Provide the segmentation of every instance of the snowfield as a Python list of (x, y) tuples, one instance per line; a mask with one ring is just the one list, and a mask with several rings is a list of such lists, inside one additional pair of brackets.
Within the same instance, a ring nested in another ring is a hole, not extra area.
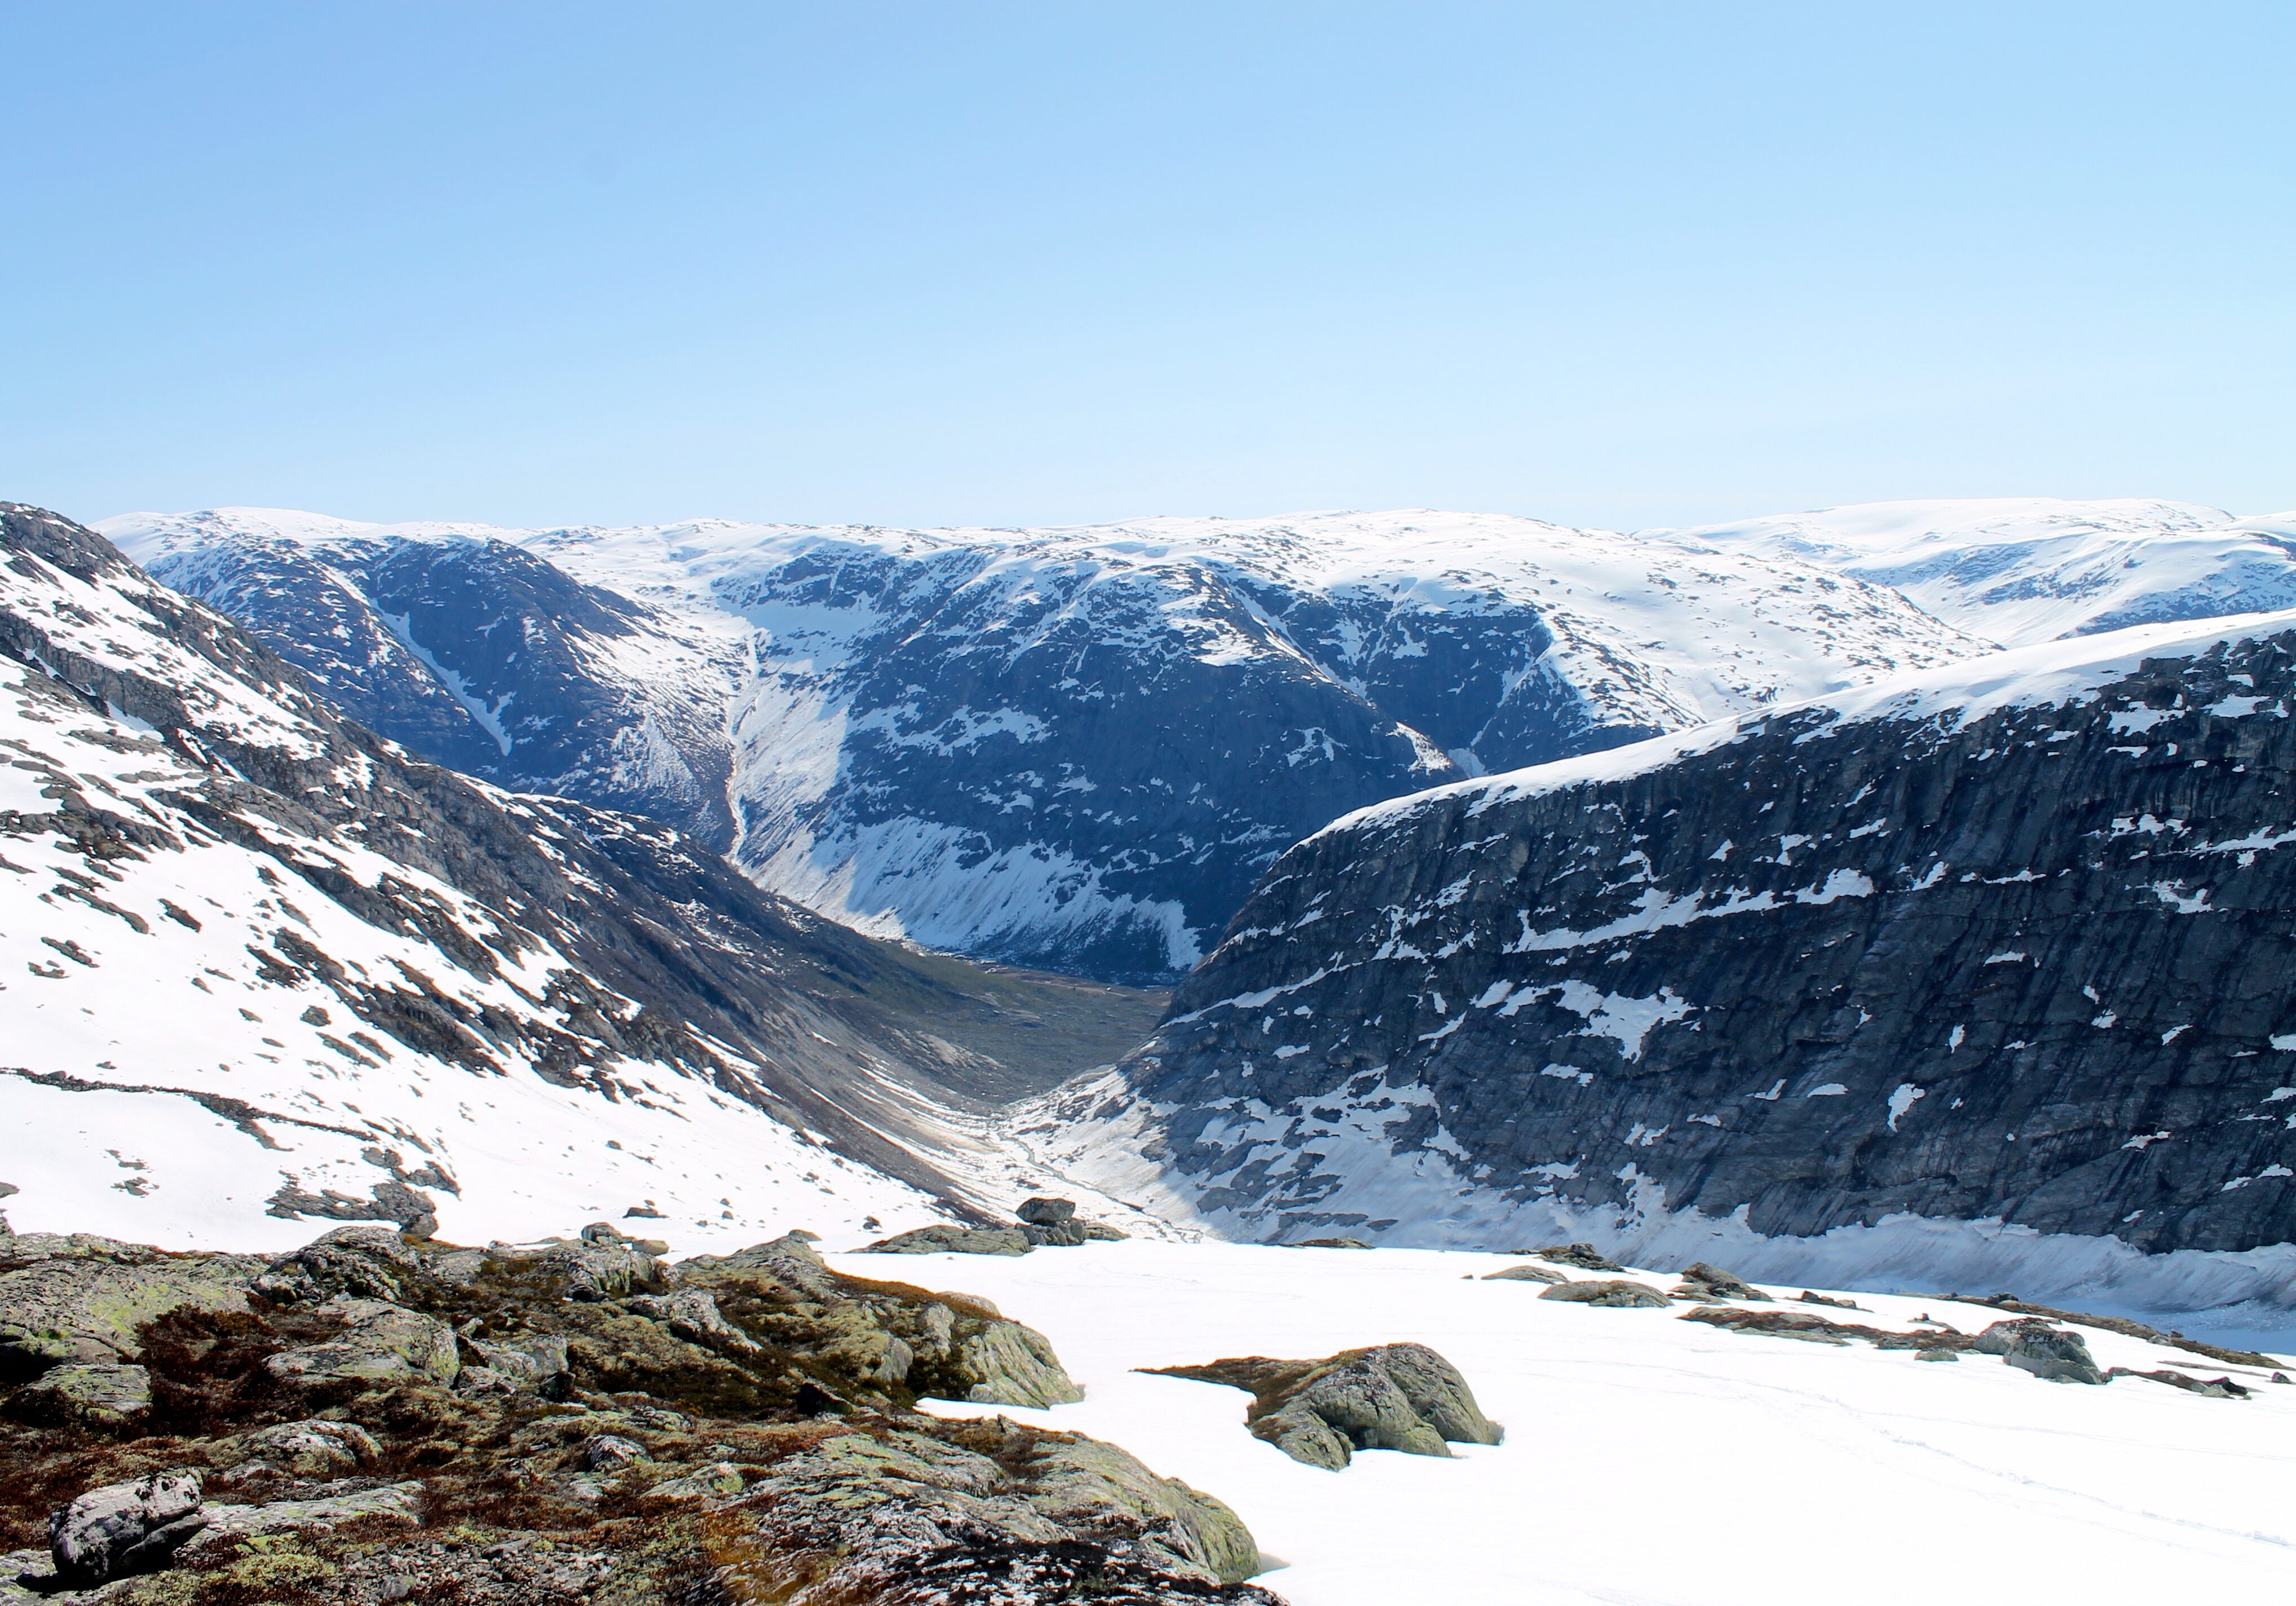
[[(1106, 1438), (1234, 1505), (1278, 1568), (1258, 1579), (1298, 1606), (1757, 1606), (1838, 1598), (1889, 1606), (2023, 1600), (2120, 1602), (2269, 1598), (2284, 1591), (2296, 1536), (2296, 1386), (2107, 1332), (2080, 1329), (2097, 1363), (2257, 1384), (2248, 1400), (2218, 1400), (2127, 1376), (2102, 1387), (2044, 1382), (1989, 1356), (1923, 1364), (1913, 1353), (1739, 1334), (1681, 1320), (1681, 1310), (1601, 1308), (1538, 1299), (1538, 1283), (1478, 1281), (1508, 1257), (1402, 1250), (1353, 1251), (1130, 1241), (1004, 1258), (833, 1256), (839, 1270), (980, 1293), (1048, 1335), (1086, 1397), (1047, 1411), (935, 1404), (943, 1414), (995, 1414)], [(1506, 1438), (1496, 1447), (1455, 1446), (1451, 1461), (1368, 1450), (1336, 1474), (1301, 1464), (1246, 1433), (1242, 1392), (1134, 1370), (1249, 1355), (1318, 1358), (1349, 1348), (1409, 1340), (1431, 1345), (1458, 1366)], [(1981, 1331), (2004, 1313), (1949, 1301), (1859, 1293), (1864, 1314), (1820, 1309), (1843, 1322), (1904, 1331), (1924, 1313), (1964, 1332)], [(1633, 1274), (1664, 1291), (1673, 1277)]]
[(2136, 626), (2296, 607), (2296, 512), (2245, 519), (2198, 504), (2145, 499), (1997, 498), (1871, 504), (1671, 532), (1741, 552), (1813, 563), (1898, 590), (1932, 613), (1975, 635), (2010, 647)]

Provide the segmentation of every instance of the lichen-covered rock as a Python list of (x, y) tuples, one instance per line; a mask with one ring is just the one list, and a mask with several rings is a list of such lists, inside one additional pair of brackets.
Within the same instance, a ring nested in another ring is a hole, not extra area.
[[(177, 1553), (182, 1571), (119, 1606), (216, 1606), (321, 1599), (369, 1606), (453, 1595), (465, 1606), (540, 1606), (586, 1598), (602, 1606), (638, 1606), (742, 1594), (742, 1568), (763, 1552), (884, 1603), (947, 1600), (1273, 1602), (1239, 1580), (1259, 1562), (1250, 1535), (1218, 1501), (1152, 1474), (1119, 1449), (1004, 1422), (944, 1421), (914, 1413), (921, 1396), (1043, 1406), (1078, 1397), (1050, 1343), (976, 1298), (833, 1272), (800, 1236), (663, 1269), (663, 1289), (584, 1299), (558, 1250), (626, 1255), (619, 1241), (471, 1250), (401, 1241), (369, 1227), (272, 1261), (281, 1295), (234, 1310), (175, 1309), (139, 1330), (153, 1399), (147, 1437), (128, 1440), (77, 1420), (16, 1437), (50, 1467), (59, 1446), (99, 1483), (143, 1469), (162, 1441), (212, 1471), (209, 1503), (123, 1564), (141, 1567)], [(388, 1275), (404, 1303), (347, 1294), (348, 1279)], [(155, 1253), (50, 1258), (114, 1267), (171, 1264)], [(28, 1540), (22, 1512), (0, 1509), (0, 1543)], [(43, 1596), (0, 1584), (0, 1606), (30, 1606)], [(153, 1536), (127, 1530), (120, 1553)], [(299, 1399), (304, 1420), (278, 1420)]]
[(340, 1525), (378, 1519), (416, 1526), (422, 1521), (423, 1487), (419, 1481), (409, 1480), (376, 1487), (313, 1498), (248, 1504), (215, 1504), (203, 1507), (204, 1527), (186, 1549), (193, 1554), (212, 1548), (226, 1537), (274, 1533), (289, 1529), (329, 1529)]
[(142, 1365), (121, 1364), (69, 1364), (56, 1366), (15, 1392), (8, 1400), (8, 1412), (20, 1421), (40, 1425), (71, 1422), (101, 1430), (118, 1430), (139, 1425), (151, 1411), (152, 1394), (149, 1372)]
[(660, 1296), (636, 1296), (627, 1301), (629, 1309), (666, 1323), (674, 1332), (698, 1343), (725, 1343), (739, 1349), (756, 1349), (756, 1341), (725, 1319), (710, 1292), (698, 1289), (688, 1289)]
[(406, 1241), (397, 1227), (361, 1225), (338, 1227), (274, 1261), (253, 1282), (254, 1292), (281, 1303), (317, 1303), (338, 1295), (399, 1303), (407, 1297), (410, 1282), (427, 1274), (422, 1255)]
[(1028, 1233), (1021, 1228), (969, 1228), (943, 1225), (935, 1225), (898, 1233), (868, 1246), (863, 1252), (893, 1254), (965, 1253), (969, 1254), (1018, 1255), (1028, 1253), (1033, 1246)]
[(1034, 1330), (1016, 1322), (989, 1322), (962, 1340), (957, 1348), (957, 1368), (972, 1381), (965, 1398), (974, 1402), (1037, 1407), (1077, 1402), (1084, 1397), (1059, 1361), (1049, 1341)]
[(201, 1479), (194, 1469), (155, 1472), (139, 1480), (93, 1489), (51, 1515), (50, 1545), (57, 1581), (66, 1586), (83, 1588), (167, 1566), (176, 1550), (203, 1526)]
[(233, 1256), (159, 1256), (128, 1261), (98, 1254), (50, 1256), (0, 1276), (0, 1356), (38, 1365), (56, 1362), (109, 1363), (140, 1359), (135, 1331), (143, 1323), (184, 1306), (209, 1310), (245, 1310), (250, 1282), (265, 1266), (258, 1258)]
[(1569, 1280), (1561, 1274), (1538, 1266), (1525, 1263), (1509, 1266), (1485, 1274), (1482, 1280), (1502, 1280), (1524, 1281), (1550, 1285), (1560, 1284)]
[(1643, 1308), (1666, 1307), (1670, 1302), (1665, 1294), (1646, 1284), (1621, 1278), (1565, 1282), (1541, 1290), (1540, 1299), (1587, 1304), (1601, 1307)]
[(338, 1297), (322, 1309), (347, 1323), (342, 1332), (332, 1339), (287, 1350), (270, 1357), (264, 1364), (273, 1376), (286, 1383), (311, 1386), (349, 1381), (388, 1382), (424, 1381), (449, 1387), (461, 1368), (455, 1333), (434, 1318), (381, 1301)]
[(1026, 1200), (1015, 1213), (1021, 1222), (1042, 1226), (1051, 1226), (1076, 1217), (1077, 1207), (1074, 1201), (1064, 1198), (1038, 1196)]
[(1147, 1606), (1218, 1601), (1281, 1606), (1272, 1594), (1241, 1582), (1259, 1563), (1250, 1536), (1218, 1501), (1154, 1475), (1115, 1446), (1064, 1445), (1057, 1436), (1026, 1437), (1005, 1422), (966, 1424), (964, 1444), (906, 1431), (836, 1436), (776, 1464), (740, 1499), (719, 1507), (720, 1582), (734, 1597), (758, 1600), (1057, 1602), (1100, 1598)]
[(1158, 1372), (1249, 1389), (1256, 1397), (1246, 1415), (1250, 1432), (1302, 1463), (1336, 1471), (1346, 1467), (1357, 1449), (1381, 1448), (1426, 1455), (1448, 1456), (1447, 1442), (1497, 1444), (1504, 1431), (1482, 1414), (1464, 1376), (1439, 1354), (1423, 1345), (1406, 1343), (1346, 1352), (1318, 1362), (1239, 1357), (1198, 1365), (1152, 1369)]
[(326, 1479), (351, 1475), (377, 1460), (381, 1451), (373, 1434), (355, 1422), (311, 1419), (263, 1428), (218, 1442), (212, 1454), (218, 1465), (230, 1466), (259, 1461), (299, 1479)]

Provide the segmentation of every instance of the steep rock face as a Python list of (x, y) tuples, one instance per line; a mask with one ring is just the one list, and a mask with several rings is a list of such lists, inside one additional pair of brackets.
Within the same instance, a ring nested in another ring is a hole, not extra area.
[[(904, 531), (721, 524), (531, 532), (385, 529), (257, 509), (112, 521), (135, 554), (240, 617), (296, 660), (322, 670), (365, 630), (405, 639), (393, 673), (453, 668), (449, 701), (487, 727), (447, 749), (434, 723), (376, 708), (378, 728), (430, 757), (501, 781), (639, 809), (703, 832), (731, 829), (734, 857), (758, 883), (863, 930), (999, 960), (1108, 978), (1166, 980), (1193, 964), (1267, 864), (1290, 843), (1349, 809), (1453, 779), (1592, 750), (1965, 654), (1979, 645), (1887, 590), (1796, 562), (1497, 517), (1420, 512), (1275, 520), (1159, 520), (1090, 529)], [(308, 571), (354, 583), (381, 624), (333, 635), (338, 612), (234, 577)], [(657, 791), (646, 764), (598, 748), (613, 719), (529, 725), (593, 695), (661, 756)], [(565, 572), (552, 586), (501, 555), (504, 538)], [(523, 619), (543, 647), (504, 652), (496, 619)], [(719, 786), (723, 826), (682, 788)], [(537, 627), (562, 591), (575, 618)], [(606, 662), (659, 666), (611, 680)]]
[(1108, 1186), (1163, 1195), (1227, 1229), (1276, 1239), (1341, 1225), (1393, 1241), (1504, 1246), (1578, 1235), (1652, 1265), (1721, 1250), (1751, 1271), (2018, 1279), (2017, 1287), (2122, 1284), (2141, 1299), (2180, 1280), (2224, 1298), (2290, 1299), (2296, 1169), (2296, 618), (2281, 614), (2226, 635), (2163, 626), (2046, 649), (1365, 810), (1294, 848), (1255, 892), (1217, 954), (1181, 988), (1160, 1036), (1112, 1077), (1054, 1095), (1029, 1134)]
[(557, 799), (512, 797), (422, 762), (337, 715), (287, 666), (215, 611), (154, 583), (93, 533), (39, 511), (0, 504), (0, 962), (9, 1030), (0, 1048), (0, 1118), (49, 1136), (9, 1156), (5, 1189), (27, 1225), (68, 1215), (170, 1239), (291, 1233), (297, 1218), (459, 1224), (472, 1237), (527, 1237), (603, 1214), (635, 1213), (681, 1236), (747, 1231), (792, 1209), (840, 1230), (929, 1206), (980, 1213), (930, 1156), (948, 1113), (1048, 1083), (1136, 1043), (1160, 999), (1004, 974), (873, 941), (768, 895), (676, 828)]

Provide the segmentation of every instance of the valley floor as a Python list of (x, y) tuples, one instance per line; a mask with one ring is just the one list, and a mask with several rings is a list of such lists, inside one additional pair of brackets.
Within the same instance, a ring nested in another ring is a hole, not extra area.
[[(1046, 1411), (932, 1404), (944, 1415), (998, 1415), (1105, 1438), (1231, 1504), (1279, 1567), (1259, 1579), (1297, 1606), (1755, 1606), (1840, 1598), (1875, 1606), (2042, 1599), (2105, 1602), (2234, 1599), (2281, 1592), (2296, 1553), (2296, 1386), (2107, 1332), (2081, 1329), (2098, 1364), (2255, 1384), (2248, 1399), (2212, 1399), (2131, 1376), (2098, 1387), (2045, 1382), (1987, 1355), (1924, 1364), (1912, 1352), (1741, 1334), (1681, 1320), (1683, 1309), (1617, 1309), (1539, 1299), (1536, 1282), (1478, 1281), (1512, 1258), (1454, 1251), (1310, 1250), (1134, 1241), (1001, 1257), (930, 1256), (890, 1275), (987, 1296), (1050, 1338), (1086, 1398)], [(1254, 1354), (1300, 1358), (1405, 1340), (1430, 1344), (1457, 1364), (1506, 1438), (1498, 1447), (1457, 1446), (1451, 1461), (1371, 1450), (1335, 1474), (1293, 1462), (1245, 1431), (1242, 1392), (1134, 1370)], [(1972, 1333), (2004, 1313), (1931, 1298), (1859, 1294), (1865, 1315), (1823, 1310), (1844, 1322), (1902, 1330), (1923, 1313)], [(832, 1263), (855, 1275), (888, 1276), (883, 1257), (841, 1255)]]

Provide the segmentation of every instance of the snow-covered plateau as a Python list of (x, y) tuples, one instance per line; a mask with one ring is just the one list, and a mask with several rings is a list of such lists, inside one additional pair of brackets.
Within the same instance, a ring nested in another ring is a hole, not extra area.
[[(1539, 1298), (1538, 1282), (1481, 1280), (1509, 1258), (1456, 1252), (1128, 1242), (1036, 1252), (1024, 1258), (932, 1257), (914, 1266), (915, 1280), (978, 1292), (1048, 1336), (1085, 1394), (1082, 1402), (1035, 1410), (926, 1403), (938, 1413), (1002, 1413), (1032, 1424), (1103, 1437), (1231, 1504), (1278, 1567), (1255, 1579), (1296, 1606), (1728, 1606), (1840, 1597), (1902, 1606), (1967, 1601), (2229, 1599), (2280, 1588), (2296, 1528), (2284, 1493), (2296, 1467), (2296, 1389), (2267, 1382), (2269, 1369), (2218, 1364), (2112, 1332), (2078, 1326), (2098, 1365), (2232, 1376), (2253, 1389), (2245, 1400), (2215, 1400), (2129, 1376), (2102, 1388), (2044, 1382), (1988, 1355), (1924, 1364), (1917, 1352), (1732, 1332), (1683, 1318), (1683, 1308), (1603, 1308)], [(1319, 1357), (1359, 1346), (1426, 1343), (1456, 1365), (1505, 1438), (1497, 1446), (1453, 1445), (1451, 1459), (1365, 1450), (1338, 1473), (1300, 1463), (1244, 1430), (1245, 1393), (1142, 1371), (1242, 1356)], [(1857, 1293), (1855, 1312), (1800, 1304), (1797, 1282), (1767, 1287), (1784, 1308), (1889, 1332), (1982, 1331), (2003, 1312), (1934, 1298)], [(853, 1274), (881, 1274), (882, 1256), (831, 1257)], [(1673, 1278), (1625, 1274), (1663, 1291)]]

